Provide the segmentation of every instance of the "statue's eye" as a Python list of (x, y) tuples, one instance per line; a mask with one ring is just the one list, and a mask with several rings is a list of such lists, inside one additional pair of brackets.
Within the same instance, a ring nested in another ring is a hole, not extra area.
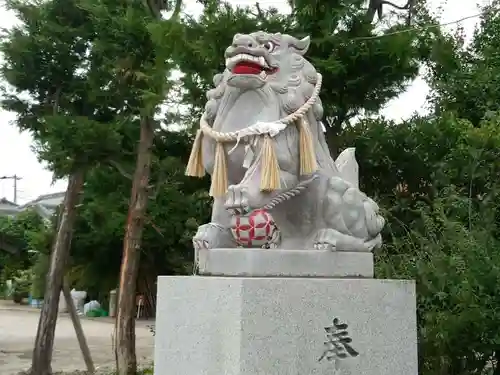
[(269, 41), (265, 43), (264, 42), (263, 47), (270, 52), (273, 52), (276, 46), (273, 42)]

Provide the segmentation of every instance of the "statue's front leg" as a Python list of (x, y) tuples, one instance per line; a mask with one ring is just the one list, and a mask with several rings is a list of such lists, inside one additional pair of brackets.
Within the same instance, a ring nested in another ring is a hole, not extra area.
[(235, 241), (230, 229), (230, 215), (224, 207), (225, 198), (216, 198), (213, 205), (212, 217), (211, 222), (200, 226), (197, 232), (193, 238), (193, 243), (195, 250), (219, 248), (236, 248), (237, 244)]

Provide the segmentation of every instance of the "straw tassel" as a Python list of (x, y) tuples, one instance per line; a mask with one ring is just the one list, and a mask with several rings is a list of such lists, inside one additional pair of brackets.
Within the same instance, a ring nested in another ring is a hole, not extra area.
[(276, 153), (274, 147), (273, 140), (269, 135), (265, 135), (264, 138), (262, 148), (261, 180), (260, 191), (272, 191), (280, 188), (280, 171)]
[(300, 175), (307, 175), (311, 174), (317, 170), (317, 165), (316, 154), (314, 149), (314, 145), (311, 131), (309, 125), (305, 119), (302, 117), (299, 121), (299, 130), (300, 136), (299, 141), (300, 163)]
[(185, 174), (189, 176), (202, 178), (205, 174), (205, 169), (203, 165), (202, 158), (202, 136), (203, 134), (200, 128), (196, 134), (195, 140), (194, 142), (186, 169)]
[(215, 152), (215, 162), (212, 177), (210, 192), (210, 196), (215, 197), (221, 197), (225, 195), (227, 191), (228, 184), (227, 169), (226, 157), (224, 147), (221, 142), (217, 142)]

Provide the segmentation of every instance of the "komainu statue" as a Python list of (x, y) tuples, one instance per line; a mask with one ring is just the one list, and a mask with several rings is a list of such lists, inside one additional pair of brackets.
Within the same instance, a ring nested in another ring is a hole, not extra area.
[(368, 252), (381, 244), (381, 231), (385, 223), (375, 202), (359, 190), (358, 167), (352, 148), (344, 150), (335, 161), (331, 157), (324, 136), (323, 109), (319, 94), (322, 78), (311, 63), (304, 58), (310, 43), (309, 38), (300, 39), (284, 34), (271, 34), (261, 31), (248, 34), (236, 34), (225, 53), (226, 69), (214, 77), (215, 88), (207, 92), (208, 99), (185, 174), (202, 178), (206, 170), (212, 176), (210, 193), (214, 200), (211, 222), (200, 226), (193, 240), (196, 249), (250, 247)]

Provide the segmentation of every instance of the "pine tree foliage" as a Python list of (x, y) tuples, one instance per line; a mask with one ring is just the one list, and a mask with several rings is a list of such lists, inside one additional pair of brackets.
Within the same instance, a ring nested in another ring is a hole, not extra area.
[(440, 111), (452, 111), (462, 118), (467, 119), (477, 127), (484, 117), (499, 110), (500, 87), (499, 83), (500, 61), (498, 57), (498, 51), (500, 47), (498, 36), (500, 32), (500, 1), (494, 0), (488, 5), (482, 7), (482, 13), (472, 40), (469, 44), (463, 28), (458, 28), (456, 35), (450, 36), (441, 44), (441, 48), (437, 49), (432, 71), (428, 78), (430, 84), (433, 89), (432, 97), (436, 108)]
[(92, 90), (96, 83), (96, 66), (91, 64), (88, 57), (92, 52), (90, 48), (94, 32), (89, 26), (89, 14), (73, 1), (57, 1), (34, 4), (16, 1), (8, 1), (8, 6), (18, 14), (21, 24), (4, 35), (1, 48), (5, 59), (1, 72), (8, 84), (2, 103), (4, 108), (17, 114), (16, 123), (20, 130), (29, 132), (33, 135), (39, 158), (47, 163), (54, 172), (56, 177), (62, 177), (79, 168), (84, 168), (99, 162), (109, 155), (120, 153), (121, 136), (117, 130), (121, 124), (116, 119), (116, 114), (108, 107), (109, 101), (98, 98)]

